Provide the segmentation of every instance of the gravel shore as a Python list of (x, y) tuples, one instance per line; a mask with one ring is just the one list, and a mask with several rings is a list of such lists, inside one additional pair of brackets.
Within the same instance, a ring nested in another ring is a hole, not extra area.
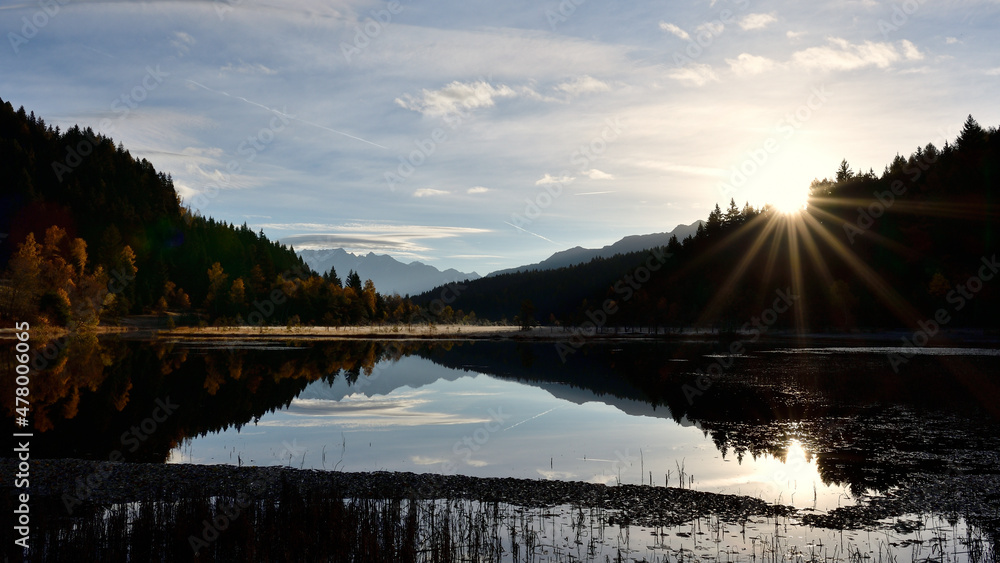
[[(30, 492), (32, 498), (75, 499), (97, 503), (116, 503), (146, 500), (175, 500), (182, 497), (211, 496), (242, 496), (258, 499), (277, 499), (291, 484), (305, 498), (334, 495), (343, 498), (415, 499), (460, 498), (532, 507), (563, 505), (577, 505), (615, 511), (623, 522), (645, 525), (675, 525), (712, 514), (723, 520), (737, 522), (753, 516), (783, 516), (795, 513), (792, 507), (770, 504), (752, 497), (717, 494), (685, 489), (631, 485), (609, 486), (591, 483), (503, 478), (475, 478), (467, 476), (384, 472), (354, 473), (294, 469), (286, 467), (237, 467), (225, 465), (154, 464), (115, 463), (67, 459), (43, 459), (31, 461)], [(0, 459), (3, 474), (16, 473), (16, 460)], [(12, 493), (11, 483), (5, 482), (3, 486)]]

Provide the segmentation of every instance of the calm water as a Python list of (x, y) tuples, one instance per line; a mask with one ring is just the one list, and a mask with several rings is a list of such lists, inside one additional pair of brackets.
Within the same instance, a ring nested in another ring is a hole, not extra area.
[(669, 408), (631, 399), (598, 394), (562, 383), (525, 382), (489, 375), (471, 367), (469, 371), (443, 367), (427, 359), (413, 356), (376, 364), (372, 375), (352, 385), (344, 378), (310, 383), (287, 406), (261, 417), (258, 423), (189, 439), (171, 451), (170, 462), (268, 464), (350, 471), (400, 471), (454, 473), (475, 476), (575, 480), (604, 483), (664, 483), (718, 492), (749, 494), (774, 501), (795, 502), (800, 506), (813, 506), (814, 491), (819, 507), (834, 506), (851, 498), (843, 485), (824, 485), (815, 465), (797, 440), (791, 440), (785, 461), (769, 454), (738, 460), (731, 454), (725, 457), (695, 421), (674, 419)]
[[(935, 348), (906, 350), (908, 360), (894, 373), (888, 356), (899, 349), (835, 347), (759, 348), (733, 358), (719, 353), (724, 347), (702, 343), (604, 343), (585, 347), (562, 362), (551, 343), (479, 342), (475, 343), (357, 342), (267, 344), (136, 342), (91, 339), (73, 343), (65, 357), (34, 378), (40, 456), (104, 458), (117, 449), (132, 461), (286, 466), (345, 471), (404, 471), (618, 483), (648, 483), (755, 496), (771, 502), (824, 510), (857, 502), (863, 496), (893, 491), (915, 474), (947, 476), (956, 472), (996, 472), (1000, 441), (997, 423), (1000, 352), (990, 348)], [(699, 380), (704, 370), (716, 375)]]

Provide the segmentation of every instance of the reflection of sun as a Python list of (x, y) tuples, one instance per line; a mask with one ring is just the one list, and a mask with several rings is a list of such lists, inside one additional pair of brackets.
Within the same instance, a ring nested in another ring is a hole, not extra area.
[[(757, 477), (762, 484), (769, 485), (782, 503), (788, 503), (798, 506), (810, 506), (815, 503), (824, 504), (831, 502), (827, 497), (831, 495), (831, 488), (823, 484), (818, 470), (817, 461), (803, 446), (799, 440), (793, 438), (789, 443), (783, 458), (769, 458), (758, 462)], [(821, 502), (818, 497), (821, 492), (824, 497)]]

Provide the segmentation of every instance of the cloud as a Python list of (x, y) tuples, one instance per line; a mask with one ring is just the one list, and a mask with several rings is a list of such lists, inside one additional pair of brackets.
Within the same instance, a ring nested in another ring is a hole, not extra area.
[(395, 99), (395, 103), (407, 109), (431, 116), (440, 116), (480, 108), (491, 107), (495, 105), (495, 99), (514, 97), (518, 94), (515, 90), (503, 84), (495, 86), (485, 81), (481, 80), (474, 82), (466, 83), (455, 81), (438, 90), (431, 90), (423, 89), (420, 96), (415, 97), (409, 94)]
[(901, 43), (903, 50), (904, 55), (907, 60), (923, 60), (924, 56), (916, 47), (913, 43), (907, 40), (903, 40)]
[(1000, 76), (1000, 67), (996, 67), (996, 68), (989, 69), (985, 71), (985, 74), (989, 76)]
[(270, 75), (277, 74), (275, 70), (271, 69), (260, 63), (252, 64), (246, 63), (242, 60), (239, 60), (239, 65), (234, 65), (233, 63), (229, 63), (219, 69), (221, 73), (232, 72), (243, 74), (257, 74)]
[(693, 64), (688, 66), (671, 70), (668, 74), (668, 76), (686, 85), (693, 86), (702, 86), (711, 81), (718, 81), (718, 77), (709, 65), (705, 64)]
[(554, 177), (547, 173), (542, 176), (543, 177), (535, 182), (536, 186), (544, 185), (557, 184), (567, 184), (573, 181), (576, 178), (568, 176)]
[(170, 45), (175, 48), (178, 56), (183, 56), (190, 52), (190, 48), (198, 42), (192, 37), (192, 36), (185, 32), (181, 31), (174, 32), (174, 38), (170, 40)]
[(677, 172), (696, 176), (715, 177), (721, 177), (726, 175), (729, 171), (725, 169), (673, 163), (659, 160), (640, 160), (633, 163), (638, 166), (655, 170), (672, 173)]
[(381, 224), (374, 223), (333, 225), (329, 224), (299, 223), (271, 223), (253, 226), (270, 230), (308, 230), (313, 232), (284, 236), (279, 239), (282, 243), (293, 245), (297, 250), (316, 249), (343, 248), (349, 252), (359, 253), (376, 252), (390, 253), (397, 256), (419, 256), (419, 253), (432, 250), (421, 241), (447, 239), (493, 232), (491, 229), (441, 226)]
[(805, 31), (792, 31), (790, 30), (786, 32), (786, 38), (793, 40), (797, 40), (809, 33)]
[(590, 179), (597, 180), (609, 180), (614, 179), (614, 176), (597, 169), (591, 169), (584, 172)]
[[(795, 64), (808, 70), (823, 70), (827, 71), (850, 70), (872, 66), (885, 69), (904, 58), (892, 43), (866, 41), (860, 44), (851, 44), (845, 39), (830, 37), (828, 46), (814, 47), (793, 53), (792, 60)], [(911, 52), (904, 43), (903, 48), (909, 55), (913, 55), (913, 51), (919, 52), (910, 43)]]
[(416, 465), (435, 465), (450, 461), (446, 458), (433, 458), (422, 456), (411, 456), (411, 461)]
[(594, 78), (588, 75), (583, 75), (572, 80), (559, 84), (555, 88), (568, 94), (575, 95), (586, 93), (609, 91), (611, 89), (608, 84), (600, 80)]
[(418, 393), (387, 397), (368, 397), (358, 394), (349, 395), (338, 401), (325, 399), (309, 399), (299, 398), (293, 399), (286, 409), (289, 419), (261, 421), (260, 426), (301, 427), (328, 426), (330, 418), (335, 417), (338, 425), (353, 427), (414, 427), (481, 423), (484, 419), (480, 417), (463, 416), (458, 414), (427, 410), (430, 401), (420, 397)]
[(739, 22), (739, 26), (745, 30), (750, 30), (763, 29), (773, 22), (778, 21), (776, 17), (770, 14), (755, 13), (744, 16)]
[(467, 190), (467, 194), (480, 194), (490, 192), (490, 188), (485, 187), (481, 186), (475, 186)]
[(659, 25), (660, 29), (668, 32), (684, 40), (690, 40), (690, 36), (687, 32), (676, 25), (672, 23), (666, 22), (660, 22)]
[(733, 72), (739, 76), (753, 76), (773, 69), (777, 65), (774, 61), (765, 57), (752, 55), (746, 53), (742, 53), (735, 59), (725, 59)]
[(947, 37), (945, 41), (948, 45), (956, 44), (961, 43), (961, 41), (955, 37)]
[(414, 191), (413, 196), (418, 198), (425, 197), (430, 197), (446, 195), (450, 193), (448, 191), (429, 188), (421, 188)]
[(710, 21), (702, 24), (696, 27), (696, 32), (705, 32), (713, 36), (717, 36), (721, 34), (725, 29), (725, 25), (720, 21)]

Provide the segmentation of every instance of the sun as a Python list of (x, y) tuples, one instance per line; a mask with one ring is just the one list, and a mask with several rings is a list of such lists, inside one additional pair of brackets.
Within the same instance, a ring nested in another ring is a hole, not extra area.
[(769, 191), (767, 198), (767, 203), (783, 214), (796, 214), (802, 212), (807, 207), (810, 191), (808, 186), (787, 185), (778, 187)]

